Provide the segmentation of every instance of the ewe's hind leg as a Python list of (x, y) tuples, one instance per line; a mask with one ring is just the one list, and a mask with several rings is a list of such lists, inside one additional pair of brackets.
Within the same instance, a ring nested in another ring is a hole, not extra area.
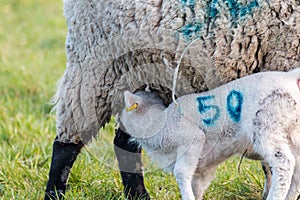
[(46, 189), (46, 194), (44, 199), (46, 200), (53, 199), (62, 199), (64, 194), (65, 194), (67, 183), (68, 177), (71, 169), (76, 158), (83, 146), (84, 146), (82, 142), (78, 143), (79, 144), (68, 143), (64, 144), (55, 140), (53, 145), (53, 149), (51, 166), (49, 174), (49, 178)]
[(129, 143), (130, 136), (126, 133), (121, 130), (122, 129), (117, 129), (114, 141), (115, 148), (114, 146), (115, 153), (119, 164), (119, 167), (124, 187), (124, 193), (128, 199), (137, 199), (137, 197), (144, 199), (150, 199), (150, 198), (145, 188), (144, 184), (143, 171), (141, 157), (141, 148), (138, 147), (136, 143)]
[(288, 193), (291, 182), (295, 164), (295, 159), (293, 155), (290, 150), (288, 145), (281, 145), (281, 147), (276, 147), (268, 149), (266, 149), (266, 155), (265, 159), (269, 164), (272, 168), (272, 182), (271, 186), (267, 200), (281, 200), (285, 199)]
[(213, 166), (206, 170), (203, 171), (202, 172), (200, 168), (200, 172), (196, 171), (193, 177), (192, 186), (194, 195), (195, 195), (196, 200), (201, 200), (203, 195), (205, 191), (209, 185), (211, 181), (214, 177), (217, 168), (217, 164), (216, 166)]
[(265, 176), (264, 190), (263, 193), (263, 200), (266, 200), (270, 189), (271, 185), (272, 174), (271, 169), (267, 162), (263, 161), (261, 161), (261, 163)]

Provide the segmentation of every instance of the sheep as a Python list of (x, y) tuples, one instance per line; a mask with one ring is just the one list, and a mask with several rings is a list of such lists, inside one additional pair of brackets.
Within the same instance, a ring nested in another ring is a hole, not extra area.
[[(171, 93), (173, 72), (178, 60), (182, 57), (180, 64), (176, 90), (176, 97), (191, 93), (206, 91), (238, 78), (262, 71), (278, 70), (283, 71), (294, 68), (295, 64), (299, 62), (300, 8), (299, 0), (282, 1), (278, 0), (206, 0), (202, 1), (186, 0), (121, 1), (101, 0), (64, 0), (64, 12), (68, 29), (66, 41), (66, 47), (67, 67), (56, 92), (55, 99), (57, 136), (54, 141), (52, 159), (45, 199), (52, 198), (56, 191), (59, 195), (65, 193), (68, 176), (74, 162), (82, 147), (92, 141), (101, 127), (107, 123), (112, 115), (120, 112), (124, 104), (122, 96), (125, 90), (134, 91), (143, 90), (147, 84), (152, 90), (156, 90), (167, 106), (171, 101)], [(119, 128), (114, 141), (116, 154), (121, 172), (126, 195), (132, 196), (141, 195), (150, 198), (144, 186), (142, 171), (134, 169), (136, 165), (130, 163), (141, 163), (140, 153), (141, 149), (137, 146), (128, 144), (129, 135)], [(193, 44), (183, 53), (187, 46), (196, 40)], [(126, 149), (127, 153), (125, 157), (122, 149)]]
[[(212, 179), (218, 165), (233, 154), (247, 152), (247, 156), (264, 160), (271, 166), (273, 174), (272, 183), (267, 200), (296, 200), (300, 182), (300, 72), (300, 68), (289, 72), (261, 72), (241, 78), (207, 92), (185, 95), (178, 98), (176, 103), (172, 103), (167, 108), (159, 97), (153, 93), (145, 92), (139, 92), (135, 94), (125, 91), (124, 96), (125, 106), (120, 117), (120, 122), (127, 132), (133, 136), (132, 141), (136, 142), (146, 150), (151, 158), (166, 170), (174, 173), (181, 192), (182, 200), (202, 199), (202, 195)], [(257, 87), (258, 81), (262, 87)]]

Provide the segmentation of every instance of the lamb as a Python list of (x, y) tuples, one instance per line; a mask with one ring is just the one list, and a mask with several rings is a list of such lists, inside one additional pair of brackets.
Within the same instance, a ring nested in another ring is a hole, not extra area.
[[(147, 92), (138, 92), (134, 95), (127, 90), (124, 94), (125, 107), (120, 115), (120, 121), (125, 130), (133, 136), (132, 141), (136, 142), (144, 148), (152, 159), (165, 169), (174, 173), (181, 192), (183, 200), (201, 199), (204, 191), (213, 177), (217, 166), (226, 159), (234, 154), (247, 152), (247, 157), (265, 160), (270, 166), (273, 172), (272, 183), (267, 200), (287, 200), (296, 199), (300, 182), (300, 68), (287, 72), (262, 72), (236, 80), (207, 92), (185, 95), (178, 98), (177, 103), (172, 103), (167, 108), (156, 94)], [(261, 87), (256, 87), (259, 82)]]
[[(123, 93), (127, 90), (134, 91), (143, 90), (146, 84), (152, 89), (157, 91), (166, 104), (171, 103), (171, 93), (174, 68), (182, 56), (176, 91), (177, 97), (190, 93), (200, 92), (211, 89), (238, 78), (262, 71), (277, 70), (284, 71), (294, 68), (295, 64), (300, 61), (299, 37), (300, 33), (300, 2), (296, 0), (283, 1), (279, 0), (205, 0), (201, 1), (187, 0), (171, 0), (167, 1), (157, 0), (150, 1), (96, 0), (92, 1), (82, 0), (64, 0), (64, 12), (68, 28), (66, 47), (67, 67), (58, 87), (55, 99), (57, 135), (53, 144), (52, 161), (46, 191), (46, 199), (53, 196), (57, 191), (59, 195), (65, 193), (69, 173), (82, 147), (92, 141), (101, 127), (108, 123), (112, 114), (120, 113), (123, 103)], [(126, 194), (129, 198), (142, 195), (149, 198), (143, 182), (143, 172), (134, 168), (142, 162), (140, 156), (141, 149), (137, 146), (128, 144), (129, 137), (121, 128), (116, 131), (114, 143)], [(128, 152), (125, 156), (123, 148)], [(189, 46), (184, 55), (183, 51)], [(188, 45), (195, 41), (192, 46)]]

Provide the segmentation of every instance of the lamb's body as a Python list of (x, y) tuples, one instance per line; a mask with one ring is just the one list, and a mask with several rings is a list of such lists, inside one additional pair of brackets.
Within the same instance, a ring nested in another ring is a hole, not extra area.
[[(300, 68), (290, 72), (271, 72), (261, 73), (242, 78), (210, 91), (199, 94), (186, 95), (178, 98), (178, 105), (173, 103), (167, 108), (156, 102), (148, 102), (146, 93), (141, 93), (142, 101), (138, 103), (138, 108), (130, 112), (123, 110), (121, 117), (121, 122), (126, 129), (160, 166), (174, 172), (184, 199), (193, 199), (191, 183), (192, 179), (196, 185), (193, 189), (196, 198), (200, 199), (204, 191), (208, 185), (218, 164), (234, 154), (247, 152), (248, 157), (262, 158), (271, 166), (273, 174), (271, 189), (267, 199), (289, 200), (297, 197), (296, 190), (299, 185), (300, 173), (300, 120), (300, 91), (299, 86)], [(130, 106), (136, 96), (134, 94), (130, 101), (125, 99), (126, 106)], [(147, 132), (141, 132), (139, 127), (146, 127)], [(260, 88), (255, 84), (259, 82)]]

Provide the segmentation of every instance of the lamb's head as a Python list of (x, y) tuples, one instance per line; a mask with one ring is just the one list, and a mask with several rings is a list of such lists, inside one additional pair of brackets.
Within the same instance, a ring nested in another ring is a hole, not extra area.
[(155, 93), (147, 92), (138, 92), (134, 94), (128, 91), (124, 91), (124, 97), (125, 107), (122, 111), (120, 117), (120, 121), (122, 125), (126, 130), (129, 134), (137, 138), (146, 138), (150, 137), (159, 132), (165, 123), (166, 117), (164, 110), (166, 108), (162, 101)]

